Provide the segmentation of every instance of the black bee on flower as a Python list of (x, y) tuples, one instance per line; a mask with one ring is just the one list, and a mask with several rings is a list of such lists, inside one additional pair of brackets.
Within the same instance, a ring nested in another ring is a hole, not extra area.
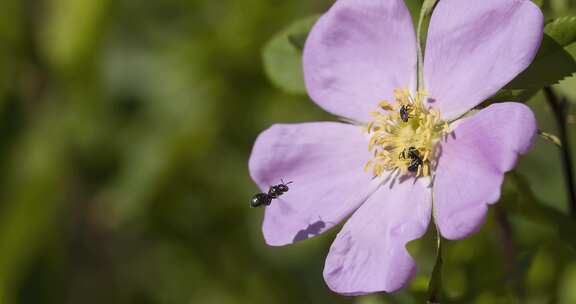
[(423, 162), (422, 157), (419, 151), (414, 147), (410, 147), (400, 153), (400, 158), (403, 159), (409, 159), (410, 163), (408, 167), (408, 171), (413, 173), (417, 172), (419, 167), (423, 165)]

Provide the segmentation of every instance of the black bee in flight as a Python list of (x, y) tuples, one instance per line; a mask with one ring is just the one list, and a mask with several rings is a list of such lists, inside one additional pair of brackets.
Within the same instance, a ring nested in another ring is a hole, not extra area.
[(285, 183), (281, 179), (281, 184), (275, 185), (270, 187), (267, 193), (258, 193), (253, 196), (250, 203), (251, 207), (258, 207), (263, 205), (267, 206), (271, 204), (272, 200), (277, 198), (289, 190), (288, 185), (292, 183), (292, 181)]

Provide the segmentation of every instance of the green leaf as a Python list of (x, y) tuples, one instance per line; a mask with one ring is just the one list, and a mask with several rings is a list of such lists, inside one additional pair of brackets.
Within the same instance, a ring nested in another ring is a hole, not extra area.
[(542, 0), (532, 0), (532, 2), (541, 8), (543, 7), (544, 3), (544, 1)]
[(565, 48), (576, 42), (576, 17), (562, 17), (554, 20), (546, 25), (544, 30), (545, 34), (540, 49), (533, 62), (527, 69), (506, 86), (506, 89), (531, 89), (538, 90), (546, 86), (554, 84), (576, 72), (576, 62), (574, 56)]
[(265, 72), (273, 84), (280, 89), (288, 93), (297, 94), (306, 94), (303, 75), (302, 60), (302, 52), (308, 33), (313, 25), (319, 17), (319, 15), (314, 15), (294, 22), (274, 36), (263, 48), (263, 59)]
[(576, 42), (576, 16), (572, 16), (568, 17), (564, 17), (558, 18), (554, 20), (547, 24), (545, 28), (545, 32), (551, 37), (560, 45), (564, 47)]
[(492, 103), (507, 101), (521, 101), (525, 102), (529, 100), (529, 99), (539, 91), (536, 89), (510, 89), (504, 88), (496, 93), (496, 94), (487, 100), (483, 105), (488, 105)]
[(513, 100), (527, 101), (542, 88), (556, 83), (570, 76), (576, 72), (576, 16), (570, 17), (562, 17), (553, 20), (546, 25), (544, 31), (545, 32), (541, 46), (532, 64), (505, 87), (487, 101), (488, 103)]
[(540, 51), (533, 63), (522, 73), (506, 86), (507, 89), (539, 89), (557, 83), (561, 80), (570, 76), (576, 71), (576, 62), (570, 53), (548, 35), (544, 35), (543, 46), (544, 51)]

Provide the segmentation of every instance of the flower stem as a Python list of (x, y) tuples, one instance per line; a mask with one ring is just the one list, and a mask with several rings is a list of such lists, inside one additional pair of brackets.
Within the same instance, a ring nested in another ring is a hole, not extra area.
[(562, 142), (561, 155), (566, 186), (570, 213), (576, 219), (576, 197), (575, 180), (573, 170), (573, 161), (571, 156), (570, 145), (567, 130), (566, 122), (568, 103), (565, 98), (559, 99), (551, 87), (545, 87), (544, 92), (547, 101), (554, 114), (559, 133), (560, 141)]
[(442, 270), (444, 261), (442, 255), (443, 254), (442, 247), (442, 238), (439, 232), (438, 227), (435, 227), (436, 232), (437, 244), (437, 255), (436, 260), (429, 283), (428, 287), (427, 304), (440, 304), (440, 299), (442, 287)]
[(428, 27), (433, 11), (435, 7), (439, 0), (425, 0), (420, 11), (420, 15), (417, 26), (417, 33), (416, 31), (417, 39), (417, 91), (424, 91), (423, 74), (423, 69), (424, 51), (426, 42)]

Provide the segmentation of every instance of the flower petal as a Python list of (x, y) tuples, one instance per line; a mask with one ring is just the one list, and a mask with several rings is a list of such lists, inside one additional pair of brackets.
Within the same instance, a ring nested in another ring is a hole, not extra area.
[(398, 88), (414, 89), (416, 77), (416, 39), (410, 15), (402, 0), (339, 0), (333, 6), (314, 26), (306, 41), (303, 57), (304, 73), (307, 89), (311, 98), (324, 109), (334, 114), (361, 122), (366, 122), (370, 119), (369, 112), (374, 111), (382, 100), (394, 101), (393, 89)]
[(494, 204), (499, 198), (504, 174), (514, 167), (518, 154), (525, 154), (531, 146), (532, 140), (536, 133), (536, 123), (534, 115), (528, 107), (522, 104), (509, 102), (491, 105), (471, 117), (461, 120), (454, 131), (453, 136), (448, 136), (447, 142), (442, 144), (441, 154), (433, 187), (435, 210), (435, 219), (442, 235), (448, 239), (459, 239), (464, 238), (477, 231), (484, 222), (487, 210), (487, 204)]
[(433, 14), (429, 29), (424, 64), (425, 84), (433, 105), (439, 108), (445, 118), (449, 119), (457, 117), (493, 95), (527, 67), (532, 61), (539, 47), (543, 34), (543, 15), (539, 8), (529, 0), (487, 0), (475, 1), (453, 0), (442, 0), (438, 4)]
[(395, 185), (391, 188), (387, 185), (382, 187), (370, 197), (368, 201), (357, 210), (344, 226), (333, 243), (325, 263), (324, 274), (325, 281), (333, 291), (343, 294), (352, 295), (357, 295), (381, 291), (392, 292), (404, 287), (411, 280), (415, 273), (416, 266), (414, 261), (405, 248), (406, 243), (422, 236), (426, 231), (430, 220), (431, 210), (431, 191), (423, 185), (422, 181), (415, 182), (411, 179)]
[(282, 180), (291, 181), (290, 190), (274, 201), (266, 208), (263, 229), (265, 239), (268, 244), (277, 246), (289, 244), (317, 235), (334, 226), (354, 211), (376, 189), (378, 181), (371, 179), (371, 175), (363, 171), (364, 165), (371, 156), (368, 150), (368, 139), (359, 127), (347, 124), (323, 122), (288, 125), (275, 125), (261, 134), (256, 141), (249, 163), (251, 175), (262, 191), (267, 191), (269, 186), (277, 184)]

